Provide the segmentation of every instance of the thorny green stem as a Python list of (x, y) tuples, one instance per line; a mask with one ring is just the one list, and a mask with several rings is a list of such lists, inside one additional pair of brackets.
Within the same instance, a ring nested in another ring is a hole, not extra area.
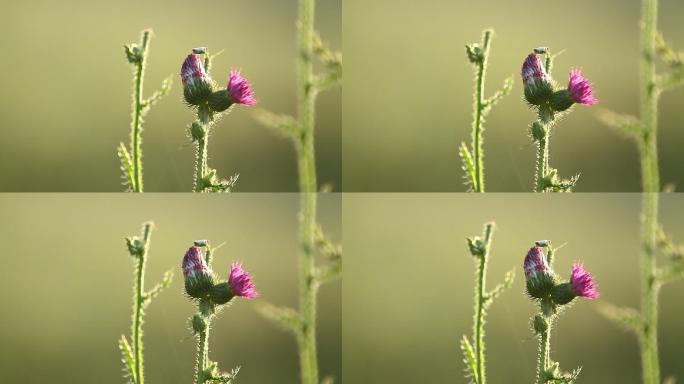
[(316, 193), (317, 187), (316, 176), (314, 142), (314, 118), (315, 90), (313, 84), (313, 47), (315, 4), (315, 0), (299, 0), (298, 41), (298, 114), (300, 134), (297, 146), (301, 200), (300, 215), (300, 288), (300, 307), (302, 323), (302, 328), (297, 337), (299, 347), (301, 376), (302, 384), (319, 384), (316, 338), (316, 303), (317, 283), (314, 277), (315, 267), (313, 251), (314, 247), (314, 236), (316, 221)]
[(657, 141), (657, 122), (659, 90), (656, 86), (656, 70), (655, 65), (658, 0), (642, 0), (641, 45), (641, 88), (640, 97), (641, 101), (640, 116), (643, 130), (642, 141), (640, 145), (643, 195), (642, 208), (642, 240), (643, 244), (641, 266), (641, 307), (644, 324), (640, 339), (643, 380), (644, 384), (660, 384), (660, 375), (657, 338), (658, 315), (657, 300), (659, 287), (655, 277), (656, 271), (655, 251), (658, 221), (658, 193), (660, 189), (659, 180)]
[(546, 377), (546, 370), (549, 364), (550, 360), (550, 339), (551, 333), (552, 319), (547, 317), (548, 324), (547, 328), (541, 333), (540, 337), (540, 341), (537, 360), (538, 364), (537, 371), (537, 384), (544, 384), (547, 382)]
[(543, 138), (539, 140), (537, 144), (538, 146), (536, 165), (535, 192), (544, 192), (544, 176), (548, 173), (549, 159), (549, 151), (548, 144), (549, 136), (549, 131), (547, 130)]
[(151, 30), (143, 30), (141, 52), (140, 60), (136, 64), (135, 80), (133, 104), (133, 116), (131, 128), (131, 147), (133, 159), (134, 183), (131, 187), (134, 192), (143, 192), (142, 163), (142, 140), (141, 136), (142, 130), (142, 122), (143, 102), (142, 98), (144, 73), (146, 66), (146, 60)]
[(477, 64), (476, 83), (476, 90), (473, 101), (474, 109), (474, 113), (472, 139), (472, 143), (475, 171), (475, 181), (474, 192), (484, 192), (484, 169), (482, 147), (482, 142), (484, 98), (484, 91), (485, 77), (492, 31), (486, 29), (483, 34), (482, 60)]
[(485, 253), (479, 257), (477, 272), (476, 294), (475, 305), (476, 309), (473, 330), (475, 341), (476, 366), (477, 372), (477, 384), (486, 384), (485, 367), (484, 338), (484, 311), (485, 301), (486, 265), (492, 240), (493, 228), (493, 223), (487, 223), (485, 227), (484, 247)]
[(135, 384), (144, 384), (143, 365), (142, 342), (142, 318), (144, 302), (144, 281), (145, 263), (149, 247), (152, 225), (151, 223), (145, 223), (143, 230), (143, 253), (137, 258), (136, 273), (136, 278), (134, 286), (135, 298), (135, 308), (133, 318), (133, 324), (132, 328), (135, 375)]
[(208, 342), (211, 317), (205, 317), (207, 324), (206, 329), (199, 332), (198, 342), (197, 357), (197, 363), (195, 384), (201, 384), (205, 383), (204, 372), (208, 362)]
[(197, 139), (196, 159), (195, 176), (195, 181), (194, 192), (204, 192), (204, 186), (203, 179), (207, 169), (208, 143), (208, 133), (201, 138)]

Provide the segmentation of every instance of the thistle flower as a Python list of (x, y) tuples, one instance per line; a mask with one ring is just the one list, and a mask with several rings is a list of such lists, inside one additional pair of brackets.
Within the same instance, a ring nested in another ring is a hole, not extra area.
[(207, 296), (210, 292), (213, 286), (213, 274), (207, 265), (202, 251), (199, 247), (193, 246), (188, 249), (182, 261), (182, 268), (185, 281), (185, 286), (186, 292), (190, 297), (197, 298), (201, 298)]
[(243, 269), (241, 263), (233, 262), (231, 268), (227, 282), (221, 283), (214, 286), (211, 293), (212, 300), (217, 304), (224, 304), (228, 302), (234, 297), (243, 297), (249, 299), (258, 297), (258, 293), (255, 288), (248, 273)]
[(572, 269), (570, 283), (575, 294), (575, 295), (592, 299), (598, 298), (600, 294), (597, 289), (590, 273), (586, 271), (581, 263), (574, 263)]
[(246, 79), (242, 77), (239, 71), (233, 69), (230, 72), (226, 90), (222, 89), (213, 93), (208, 100), (210, 108), (216, 112), (222, 112), (228, 109), (234, 104), (240, 104), (248, 106), (256, 105), (257, 101), (254, 97), (252, 89)]
[(547, 74), (542, 61), (537, 54), (532, 53), (528, 55), (523, 64), (521, 74), (524, 85), (524, 95), (529, 104), (539, 106), (548, 101), (553, 93), (553, 85), (550, 76)]
[(191, 105), (199, 105), (206, 101), (211, 94), (212, 90), (212, 81), (210, 77), (206, 72), (203, 65), (202, 60), (198, 55), (192, 53), (187, 56), (182, 65), (180, 73), (184, 89), (184, 96), (187, 103)]
[(591, 84), (584, 77), (579, 69), (571, 69), (568, 85), (568, 91), (571, 98), (576, 103), (587, 105), (593, 105), (598, 103), (598, 100), (593, 95)]
[(552, 296), (553, 301), (557, 304), (562, 305), (569, 303), (576, 297), (584, 297), (590, 299), (598, 298), (600, 295), (590, 274), (586, 271), (581, 263), (574, 263), (572, 269), (570, 281), (565, 283), (560, 284), (553, 288)]
[(246, 79), (242, 77), (239, 70), (234, 69), (230, 71), (227, 87), (229, 97), (232, 102), (237, 104), (241, 104), (249, 106), (255, 105), (257, 101), (254, 96), (249, 84)]
[(538, 246), (533, 246), (528, 252), (525, 258), (523, 267), (527, 283), (527, 291), (530, 296), (537, 299), (541, 299), (547, 296), (555, 284), (554, 274), (547, 261), (542, 249)]

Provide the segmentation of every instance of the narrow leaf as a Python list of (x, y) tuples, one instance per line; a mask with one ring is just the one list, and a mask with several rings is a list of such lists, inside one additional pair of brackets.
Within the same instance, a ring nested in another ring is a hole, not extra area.
[(473, 160), (470, 151), (465, 143), (461, 142), (459, 149), (459, 155), (462, 161), (462, 168), (465, 173), (464, 177), (466, 181), (465, 183), (469, 188), (470, 192), (475, 189), (476, 181), (475, 169)]
[(282, 307), (278, 307), (268, 303), (261, 303), (257, 308), (257, 310), (260, 314), (285, 328), (294, 332), (297, 334), (302, 331), (302, 322), (300, 314), (291, 308)]
[(598, 114), (598, 118), (606, 125), (610, 127), (615, 128), (618, 132), (631, 138), (639, 138), (642, 134), (643, 130), (639, 119), (631, 115), (619, 114), (609, 110), (601, 110)]
[(636, 332), (637, 334), (641, 334), (643, 323), (640, 313), (634, 309), (630, 308), (619, 307), (609, 303), (604, 303), (599, 307), (599, 311), (602, 315), (618, 324), (618, 325), (624, 329)]
[(486, 296), (485, 303), (488, 305), (502, 293), (507, 289), (511, 287), (515, 278), (515, 269), (514, 269), (507, 272), (504, 279), (504, 282), (499, 284), (489, 292)]
[(120, 169), (121, 169), (123, 173), (123, 177), (125, 181), (125, 185), (130, 189), (128, 190), (133, 190), (135, 185), (134, 176), (134, 171), (132, 161), (127, 149), (123, 143), (120, 143), (117, 152), (121, 165)]
[(466, 365), (466, 378), (470, 378), (471, 382), (477, 384), (477, 372), (475, 354), (472, 345), (465, 334), (461, 340), (460, 346), (464, 356), (464, 360), (463, 360)]
[(255, 119), (265, 126), (272, 129), (285, 136), (296, 140), (300, 134), (297, 122), (292, 116), (281, 114), (276, 114), (263, 109), (257, 111), (254, 115)]
[(167, 270), (164, 274), (161, 282), (157, 284), (149, 291), (144, 295), (145, 304), (147, 304), (153, 299), (161, 293), (164, 289), (169, 287), (172, 281), (174, 275), (173, 270)]
[(342, 266), (341, 257), (331, 261), (327, 264), (321, 267), (316, 268), (314, 275), (316, 280), (319, 284), (323, 284), (337, 278), (341, 275), (342, 270)]
[(126, 372), (126, 376), (130, 381), (131, 383), (135, 384), (135, 375), (134, 360), (132, 350), (125, 336), (123, 334), (119, 340), (119, 349), (122, 355), (122, 360)]

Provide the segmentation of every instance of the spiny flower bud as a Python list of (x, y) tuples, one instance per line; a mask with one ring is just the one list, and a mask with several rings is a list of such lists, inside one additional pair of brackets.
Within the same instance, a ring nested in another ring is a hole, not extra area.
[(206, 263), (202, 251), (199, 247), (193, 246), (188, 249), (182, 261), (182, 268), (185, 281), (185, 286), (186, 292), (190, 297), (197, 298), (202, 298), (207, 296), (210, 292), (213, 286), (213, 274)]
[(227, 283), (220, 283), (214, 286), (211, 292), (211, 297), (215, 304), (224, 304), (228, 302), (235, 296), (242, 297), (250, 299), (258, 297), (258, 293), (255, 288), (248, 273), (242, 268), (242, 264), (234, 262), (231, 266), (229, 277)]
[(554, 302), (560, 305), (566, 304), (570, 302), (577, 296), (593, 299), (598, 298), (600, 295), (596, 287), (591, 274), (584, 269), (582, 264), (578, 263), (574, 263), (572, 269), (570, 282), (557, 285), (552, 292), (552, 298)]
[(571, 70), (567, 89), (558, 91), (554, 93), (551, 102), (552, 107), (556, 111), (562, 111), (566, 110), (576, 103), (587, 105), (593, 105), (598, 103), (598, 100), (594, 97), (591, 85), (582, 75), (581, 71), (577, 69)]
[(553, 86), (551, 78), (545, 71), (543, 63), (537, 54), (532, 53), (528, 55), (523, 64), (521, 73), (524, 86), (524, 96), (529, 104), (540, 106), (547, 102), (551, 97), (553, 93)]
[(533, 319), (532, 324), (535, 334), (540, 335), (545, 332), (548, 328), (548, 322), (545, 317), (539, 314), (537, 314)]
[(191, 320), (191, 322), (192, 328), (195, 334), (198, 334), (205, 331), (207, 327), (207, 323), (205, 319), (202, 315), (198, 314), (194, 314)]
[(212, 82), (210, 76), (206, 73), (201, 58), (197, 55), (192, 53), (187, 56), (182, 65), (180, 73), (184, 89), (184, 98), (188, 104), (197, 106), (207, 101), (212, 92)]
[(551, 291), (555, 284), (555, 279), (554, 274), (548, 263), (545, 255), (540, 247), (534, 245), (528, 252), (524, 260), (524, 272), (526, 277), (528, 294), (533, 298), (540, 299), (547, 297)]

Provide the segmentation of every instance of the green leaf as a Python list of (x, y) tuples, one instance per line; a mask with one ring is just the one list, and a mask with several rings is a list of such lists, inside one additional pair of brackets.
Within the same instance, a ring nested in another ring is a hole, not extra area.
[(477, 384), (477, 372), (475, 354), (472, 346), (466, 335), (464, 335), (461, 340), (460, 346), (464, 356), (464, 360), (463, 360), (466, 365), (466, 378), (470, 378), (471, 382)]
[(513, 283), (515, 276), (515, 268), (506, 273), (503, 283), (499, 284), (488, 293), (486, 295), (485, 300), (485, 304), (488, 305), (502, 293), (507, 289), (511, 287)]
[(514, 77), (510, 75), (504, 82), (502, 89), (497, 91), (491, 97), (484, 101), (484, 104), (482, 108), (482, 114), (485, 115), (490, 111), (492, 107), (498, 103), (502, 98), (510, 93), (512, 89), (514, 81)]
[(321, 267), (316, 268), (314, 275), (316, 280), (319, 284), (323, 284), (337, 278), (341, 275), (342, 269), (342, 262), (340, 257), (336, 259), (331, 261), (327, 264)]
[(266, 110), (260, 109), (254, 113), (254, 118), (263, 125), (276, 131), (282, 135), (291, 139), (298, 140), (300, 134), (298, 125), (296, 119), (291, 116), (283, 114), (276, 114)]
[(122, 360), (126, 373), (125, 377), (129, 378), (131, 383), (135, 384), (135, 375), (134, 360), (132, 350), (125, 336), (123, 334), (119, 340), (119, 349), (122, 355)]
[(640, 138), (643, 133), (642, 125), (638, 118), (631, 115), (619, 114), (609, 110), (600, 110), (597, 116), (604, 124), (617, 130), (619, 133), (631, 138)]
[(163, 277), (161, 282), (156, 285), (149, 291), (144, 295), (144, 301), (146, 305), (153, 299), (161, 293), (164, 289), (169, 287), (172, 281), (174, 274), (172, 268), (164, 273)]
[(134, 169), (132, 161), (127, 149), (123, 143), (120, 143), (117, 152), (121, 165), (120, 169), (122, 170), (125, 183), (129, 190), (133, 190), (135, 185), (134, 174)]
[(298, 334), (302, 331), (303, 325), (302, 319), (299, 313), (293, 309), (284, 307), (278, 307), (266, 302), (262, 302), (257, 308), (257, 311), (262, 315), (280, 325), (284, 328), (292, 331)]
[(162, 84), (161, 89), (155, 92), (148, 98), (143, 101), (141, 107), (141, 112), (143, 115), (147, 113), (151, 107), (155, 105), (160, 99), (169, 94), (171, 87), (173, 83), (173, 76), (170, 76), (163, 80)]
[(640, 313), (634, 309), (619, 307), (609, 303), (603, 303), (599, 308), (599, 312), (608, 319), (618, 324), (621, 328), (635, 332), (639, 335), (641, 334), (643, 327), (643, 320)]
[(470, 151), (464, 141), (460, 143), (459, 150), (459, 155), (462, 161), (462, 168), (465, 173), (464, 177), (466, 181), (465, 183), (469, 188), (470, 192), (471, 191), (475, 190), (476, 180), (475, 168), (473, 160)]

